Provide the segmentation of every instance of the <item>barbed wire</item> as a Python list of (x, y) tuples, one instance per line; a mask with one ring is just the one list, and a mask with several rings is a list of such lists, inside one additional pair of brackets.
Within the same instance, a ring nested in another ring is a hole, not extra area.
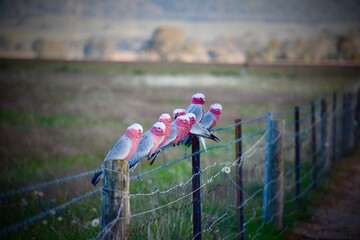
[[(335, 112), (328, 109), (325, 116), (321, 116), (321, 103), (320, 99), (314, 102), (316, 109), (316, 121), (311, 123), (312, 113), (310, 104), (299, 108), (300, 116), (298, 120), (286, 119), (284, 128), (279, 130), (268, 142), (267, 138), (270, 129), (260, 129), (269, 119), (269, 113), (254, 119), (243, 120), (238, 123), (214, 129), (213, 132), (227, 131), (240, 125), (255, 124), (257, 130), (241, 138), (227, 141), (223, 144), (213, 145), (206, 150), (210, 153), (219, 149), (224, 149), (228, 156), (220, 161), (216, 161), (202, 169), (197, 174), (193, 174), (184, 181), (177, 182), (173, 180), (173, 185), (162, 189), (153, 182), (149, 176), (164, 169), (172, 178), (169, 168), (195, 155), (204, 153), (204, 149), (190, 154), (186, 153), (174, 160), (166, 162), (159, 166), (130, 177), (130, 181), (139, 181), (153, 187), (152, 190), (132, 193), (128, 197), (133, 201), (140, 200), (145, 197), (160, 196), (169, 197), (178, 192), (183, 193), (173, 199), (166, 199), (166, 203), (153, 206), (148, 209), (141, 209), (131, 215), (132, 220), (138, 218), (143, 223), (130, 228), (130, 235), (148, 229), (149, 225), (158, 221), (169, 214), (182, 211), (188, 208), (193, 204), (193, 200), (182, 203), (182, 201), (190, 198), (194, 192), (204, 190), (209, 186), (207, 194), (215, 194), (217, 190), (217, 185), (227, 187), (227, 199), (225, 203), (225, 211), (213, 217), (209, 217), (213, 213), (209, 212), (206, 226), (199, 234), (209, 234), (218, 224), (231, 220), (236, 214), (235, 209), (248, 206), (249, 218), (244, 222), (244, 227), (255, 223), (262, 218), (258, 215), (263, 208), (255, 203), (260, 199), (265, 189), (280, 179), (280, 175), (264, 183), (257, 179), (259, 185), (256, 190), (246, 187), (240, 187), (234, 179), (229, 168), (233, 167), (242, 166), (246, 161), (248, 165), (243, 171), (244, 176), (248, 175), (253, 178), (255, 174), (263, 174), (265, 154), (270, 145), (275, 143), (282, 138), (284, 143), (282, 149), (276, 149), (275, 155), (282, 151), (289, 155), (294, 148), (294, 140), (288, 141), (284, 139), (293, 139), (297, 136), (301, 136), (303, 140), (300, 145), (302, 152), (299, 168), (305, 168), (315, 155), (318, 161), (304, 172), (303, 171), (298, 181), (287, 182), (283, 189), (272, 195), (268, 202), (273, 202), (282, 192), (293, 190), (296, 184), (301, 184), (310, 179), (313, 172), (318, 169), (317, 175), (320, 179), (326, 171), (325, 160), (330, 157), (329, 146), (322, 145), (323, 138), (318, 137), (317, 142), (322, 143), (317, 148), (315, 152), (311, 151), (311, 132), (315, 126), (317, 134), (321, 134), (324, 118), (341, 118), (354, 111), (356, 106), (353, 100), (350, 106), (342, 110), (338, 107)], [(62, 204), (0, 230), (0, 236), (13, 232), (45, 217), (55, 211), (60, 211), (103, 190), (114, 191), (113, 189), (98, 188)], [(0, 192), (0, 199), (3, 199), (25, 193), (73, 181), (77, 179), (93, 175), (98, 170), (93, 170), (66, 177), (7, 191)], [(116, 222), (125, 219), (120, 216), (121, 205), (116, 218), (100, 231), (96, 238), (103, 239), (109, 233)], [(315, 184), (313, 180), (302, 189), (300, 194), (284, 201), (284, 204), (290, 204), (309, 193)], [(259, 237), (263, 228), (277, 216), (282, 213), (275, 211), (267, 221), (263, 221), (256, 227), (255, 234), (251, 236), (254, 240)], [(247, 148), (238, 159), (230, 154), (230, 147), (240, 142)], [(234, 190), (242, 192), (245, 197), (240, 206), (234, 205), (229, 199)], [(189, 185), (197, 175), (204, 176), (204, 182), (196, 189), (185, 191), (185, 186)], [(271, 118), (287, 118), (294, 117), (294, 109), (290, 110), (272, 113)], [(297, 167), (293, 166), (287, 167), (284, 173), (284, 179), (291, 179)], [(222, 239), (236, 237), (245, 232), (237, 232), (223, 235)], [(302, 124), (299, 132), (289, 131), (296, 123)], [(211, 211), (217, 212), (216, 204), (212, 204)], [(324, 141), (331, 141), (331, 132)], [(287, 164), (294, 159), (284, 159)], [(220, 182), (213, 186), (209, 185), (216, 181)], [(145, 220), (148, 214), (152, 215)], [(284, 216), (291, 214), (287, 212)], [(219, 176), (226, 176), (220, 179)], [(194, 239), (198, 236), (192, 236)]]
[(93, 175), (96, 171), (97, 170), (93, 170), (93, 171), (84, 172), (76, 175), (70, 176), (63, 178), (52, 180), (45, 182), (20, 188), (19, 189), (15, 189), (4, 192), (0, 192), (0, 198), (5, 198), (20, 194), (22, 194), (36, 190), (42, 189), (44, 188), (48, 188), (54, 185), (62, 184), (77, 179)]

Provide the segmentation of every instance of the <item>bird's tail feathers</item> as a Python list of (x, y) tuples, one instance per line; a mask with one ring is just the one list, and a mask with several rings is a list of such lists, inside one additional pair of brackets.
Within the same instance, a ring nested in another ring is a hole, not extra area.
[(96, 185), (100, 180), (100, 178), (101, 180), (103, 176), (103, 172), (102, 170), (98, 170), (98, 172), (97, 170), (92, 178), (91, 182), (95, 187)]
[(203, 147), (206, 153), (207, 153), (206, 143), (205, 142), (205, 138), (201, 137), (198, 137), (199, 141)]
[(130, 167), (129, 172), (130, 176), (135, 170), (135, 169), (139, 163), (139, 162), (134, 165)]
[(210, 138), (209, 136), (210, 139), (215, 141), (218, 142), (221, 140), (213, 134), (211, 132), (210, 134)]
[(150, 165), (152, 165), (158, 156), (160, 154), (161, 150), (159, 150), (155, 151), (149, 158), (148, 156), (148, 160), (151, 160)]

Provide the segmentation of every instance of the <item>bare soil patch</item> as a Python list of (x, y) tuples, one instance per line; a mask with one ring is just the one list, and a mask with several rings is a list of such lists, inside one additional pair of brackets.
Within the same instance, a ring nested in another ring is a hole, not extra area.
[(360, 181), (360, 148), (358, 148), (352, 156), (346, 158), (340, 162), (338, 166), (333, 169), (332, 168), (330, 180), (325, 183), (325, 195), (315, 202), (315, 206), (311, 213), (311, 220), (298, 226), (293, 229), (287, 239), (303, 240), (320, 239), (360, 239), (360, 189), (359, 185)]

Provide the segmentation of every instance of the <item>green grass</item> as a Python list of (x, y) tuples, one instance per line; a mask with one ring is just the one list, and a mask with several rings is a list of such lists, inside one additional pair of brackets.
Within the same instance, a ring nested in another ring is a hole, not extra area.
[(79, 118), (74, 115), (65, 114), (53, 115), (48, 116), (39, 114), (32, 112), (27, 113), (23, 112), (14, 112), (10, 111), (0, 110), (0, 121), (4, 123), (30, 128), (35, 126), (47, 128), (64, 128), (69, 127), (74, 125)]
[[(225, 110), (218, 124), (219, 128), (233, 123), (236, 117), (246, 119), (262, 115), (270, 111), (292, 109), (295, 104), (307, 103), (314, 97), (354, 86), (359, 75), (354, 69), (329, 69), (267, 68), (255, 67), (249, 70), (249, 78), (242, 79), (239, 66), (215, 64), (191, 64), (115, 63), (0, 60), (1, 88), (0, 129), (3, 133), (1, 140), (0, 155), (2, 166), (0, 173), (0, 186), (2, 191), (38, 183), (92, 170), (99, 167), (105, 154), (130, 123), (140, 122), (146, 131), (162, 112), (171, 112), (175, 108), (188, 106), (192, 93), (203, 91), (207, 97), (206, 108), (213, 102), (221, 102)], [(89, 239), (97, 236), (100, 227), (91, 227), (91, 221), (100, 215), (100, 195), (96, 195), (64, 210), (44, 218), (45, 224), (41, 220), (6, 237), (6, 239)], [(131, 193), (150, 193), (159, 189), (162, 193), (132, 199), (132, 213), (138, 213), (161, 206), (180, 198), (191, 191), (191, 181), (175, 190), (165, 193), (169, 188), (188, 181), (191, 175), (191, 159), (186, 159), (178, 163), (132, 182)], [(88, 176), (81, 179), (42, 190), (45, 196), (39, 199), (33, 192), (22, 194), (2, 202), (0, 209), (2, 219), (0, 223), (1, 228), (18, 222), (94, 189)], [(236, 236), (235, 187), (226, 174), (222, 173), (204, 188), (203, 217), (204, 239)], [(137, 229), (132, 238), (156, 239), (160, 237), (174, 239), (192, 237), (192, 230), (190, 197), (133, 219), (131, 228)], [(219, 85), (211, 86), (193, 85), (185, 87), (153, 87), (144, 83), (136, 83), (137, 79), (150, 75), (161, 76), (203, 76), (204, 72), (212, 77), (218, 77), (224, 82), (235, 78), (237, 85)], [(201, 155), (201, 168), (212, 166), (215, 162), (228, 163), (235, 161), (235, 145), (211, 150)], [(255, 220), (247, 225), (246, 235), (257, 235), (260, 239), (277, 239), (280, 233), (270, 225), (265, 225), (257, 232), (261, 219), (261, 210), (255, 212)], [(190, 154), (191, 148), (177, 147), (169, 149), (151, 167), (145, 159), (137, 171), (144, 172), (179, 158), (185, 153)], [(208, 147), (218, 146), (234, 140), (234, 133), (232, 129), (215, 133), (222, 140), (219, 144), (208, 141)], [(265, 121), (243, 126), (243, 137), (264, 130)], [(245, 191), (250, 195), (261, 187), (262, 181), (250, 173), (249, 178), (254, 181), (247, 183)], [(250, 202), (246, 214), (246, 220), (254, 215), (252, 208), (261, 206), (261, 194)], [(218, 165), (207, 170), (203, 175), (202, 182), (208, 181), (224, 166)], [(265, 154), (260, 150), (245, 165), (250, 168), (259, 163)], [(244, 142), (244, 152), (250, 148), (261, 136)], [(295, 220), (292, 216), (285, 221), (288, 226)], [(216, 222), (223, 214), (227, 214), (221, 221)], [(309, 178), (301, 186), (308, 185)], [(230, 175), (234, 177), (234, 169)]]

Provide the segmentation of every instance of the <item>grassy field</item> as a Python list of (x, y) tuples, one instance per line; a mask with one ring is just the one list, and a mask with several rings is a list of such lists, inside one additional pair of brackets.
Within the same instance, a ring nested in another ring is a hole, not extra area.
[[(101, 163), (108, 150), (129, 125), (134, 122), (142, 124), (146, 130), (156, 121), (160, 114), (166, 112), (171, 113), (176, 108), (187, 108), (194, 93), (203, 92), (206, 96), (206, 109), (213, 103), (220, 102), (224, 109), (218, 127), (228, 126), (233, 123), (235, 118), (249, 119), (263, 115), (270, 111), (283, 111), (291, 109), (296, 105), (305, 106), (311, 100), (328, 95), (335, 91), (351, 90), (359, 86), (360, 72), (358, 67), (289, 67), (251, 66), (247, 76), (241, 75), (241, 66), (229, 65), (130, 63), (112, 63), (0, 60), (0, 143), (0, 157), (2, 166), (0, 170), (0, 187), (2, 192), (21, 187), (96, 169)], [(88, 239), (97, 235), (99, 227), (92, 227), (91, 221), (99, 216), (101, 198), (97, 195), (76, 206), (54, 214), (13, 234), (9, 238), (25, 239), (29, 236), (42, 239)], [(1, 213), (3, 217), (0, 224), (2, 228), (57, 205), (74, 197), (94, 189), (89, 182), (89, 178), (84, 178), (41, 192), (32, 192), (7, 199), (1, 199)], [(162, 189), (167, 189), (167, 182), (180, 182), (189, 178), (189, 164), (185, 162), (160, 174), (163, 185), (156, 183)], [(182, 149), (167, 152), (166, 159), (176, 159), (189, 150)], [(225, 131), (219, 135), (222, 142), (231, 141), (235, 133)], [(215, 159), (221, 158), (224, 153), (211, 153), (207, 156), (209, 164)], [(135, 183), (132, 192), (140, 192), (146, 189), (143, 185)], [(186, 217), (187, 213), (178, 211), (178, 217)], [(153, 169), (144, 163), (141, 170)], [(149, 234), (148, 238), (157, 238)], [(254, 130), (247, 129), (248, 134)]]

